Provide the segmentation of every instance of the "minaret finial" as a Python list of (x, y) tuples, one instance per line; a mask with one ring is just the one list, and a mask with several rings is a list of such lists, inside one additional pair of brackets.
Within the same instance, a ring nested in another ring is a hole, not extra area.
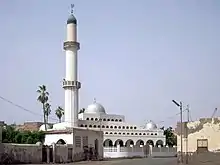
[(71, 14), (73, 14), (73, 12), (74, 4), (71, 4)]
[(96, 103), (96, 98), (94, 96), (93, 102)]

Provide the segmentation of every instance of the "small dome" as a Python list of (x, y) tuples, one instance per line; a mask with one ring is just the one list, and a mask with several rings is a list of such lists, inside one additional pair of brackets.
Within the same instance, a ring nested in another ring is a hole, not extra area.
[(97, 103), (94, 99), (94, 103), (89, 105), (85, 111), (85, 113), (94, 113), (92, 114), (97, 113), (104, 113), (105, 115), (106, 111), (105, 113), (105, 109), (101, 104)]
[(77, 24), (77, 21), (74, 15), (72, 14), (71, 14), (68, 19), (67, 22), (67, 24), (72, 24), (70, 23)]
[(150, 130), (152, 130), (157, 129), (157, 125), (152, 121), (151, 121), (147, 123), (145, 127), (145, 129)]
[[(39, 130), (41, 131), (45, 131), (45, 124), (44, 124), (40, 126)], [(47, 129), (51, 129), (53, 127), (48, 124), (46, 124), (46, 127)]]

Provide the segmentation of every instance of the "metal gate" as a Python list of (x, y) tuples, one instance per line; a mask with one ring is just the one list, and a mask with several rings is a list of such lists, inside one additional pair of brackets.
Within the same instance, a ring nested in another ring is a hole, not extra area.
[(203, 152), (207, 152), (208, 150), (208, 139), (197, 139), (197, 151), (198, 153)]

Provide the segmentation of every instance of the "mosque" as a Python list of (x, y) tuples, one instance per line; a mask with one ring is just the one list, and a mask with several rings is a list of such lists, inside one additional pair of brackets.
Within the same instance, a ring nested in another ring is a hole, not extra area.
[[(64, 122), (55, 124), (51, 127), (47, 124), (46, 129), (45, 144), (50, 145), (53, 143), (57, 143), (59, 142), (69, 144), (73, 144), (75, 139), (79, 146), (83, 146), (82, 142), (80, 142), (80, 139), (87, 140), (86, 144), (90, 141), (90, 143), (97, 142), (97, 138), (100, 142), (99, 143), (101, 147), (114, 146), (142, 146), (148, 143), (154, 146), (159, 145), (163, 146), (165, 143), (165, 137), (162, 130), (158, 128), (155, 123), (151, 121), (146, 124), (143, 128), (139, 126), (132, 124), (126, 122), (125, 117), (126, 116), (114, 114), (108, 114), (103, 106), (94, 99), (94, 102), (86, 108), (84, 112), (79, 113), (79, 89), (81, 88), (81, 84), (78, 80), (78, 62), (77, 58), (80, 45), (77, 41), (77, 21), (72, 11), (67, 21), (67, 38), (64, 43), (64, 47), (66, 60), (66, 75), (63, 81), (63, 86), (65, 94)], [(45, 130), (45, 125), (40, 126), (40, 130)], [(77, 139), (74, 134), (74, 130), (77, 130)], [(89, 137), (91, 140), (88, 140)]]

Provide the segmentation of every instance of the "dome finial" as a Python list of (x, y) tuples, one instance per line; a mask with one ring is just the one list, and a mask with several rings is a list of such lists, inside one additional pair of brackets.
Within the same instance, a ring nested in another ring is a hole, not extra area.
[(94, 96), (93, 103), (96, 103), (96, 98)]
[(71, 4), (71, 14), (73, 14), (73, 12), (74, 4)]

